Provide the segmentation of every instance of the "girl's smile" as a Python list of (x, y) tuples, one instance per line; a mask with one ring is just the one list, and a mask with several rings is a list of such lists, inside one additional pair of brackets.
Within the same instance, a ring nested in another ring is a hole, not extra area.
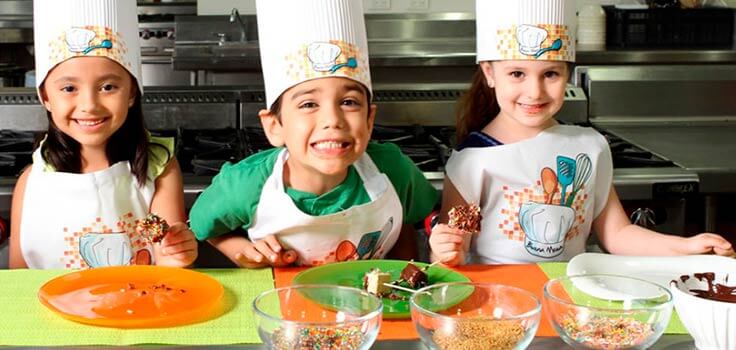
[(59, 130), (79, 143), (83, 153), (92, 149), (100, 151), (104, 150), (108, 140), (123, 124), (127, 117), (128, 110), (136, 98), (136, 85), (130, 74), (119, 64), (105, 57), (77, 57), (60, 63), (50, 71), (40, 91), (44, 105), (51, 115), (51, 120)]

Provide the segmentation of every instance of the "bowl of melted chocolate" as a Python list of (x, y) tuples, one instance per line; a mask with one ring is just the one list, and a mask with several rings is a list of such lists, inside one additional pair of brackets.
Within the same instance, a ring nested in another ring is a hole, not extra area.
[(698, 349), (736, 349), (736, 300), (736, 272), (703, 272), (680, 276), (669, 283), (674, 299), (675, 308), (682, 322), (695, 340), (695, 344)]

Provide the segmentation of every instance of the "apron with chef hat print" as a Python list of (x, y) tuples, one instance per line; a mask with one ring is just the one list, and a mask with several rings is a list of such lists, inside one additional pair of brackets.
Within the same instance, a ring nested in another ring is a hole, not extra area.
[(481, 231), (473, 237), (469, 257), (473, 263), (483, 263), (487, 264), (565, 261), (585, 251), (585, 245), (591, 229), (592, 222), (604, 208), (607, 202), (612, 182), (612, 164), (610, 150), (605, 138), (593, 129), (575, 126), (556, 125), (544, 130), (535, 137), (515, 143), (490, 147), (469, 147), (453, 153), (446, 167), (447, 176), (466, 202), (479, 204), (482, 213)]
[(147, 215), (154, 191), (154, 180), (149, 179), (144, 186), (140, 187), (127, 161), (119, 162), (103, 170), (83, 174), (49, 171), (47, 164), (43, 158), (40, 147), (34, 152), (32, 169), (26, 184), (20, 229), (20, 245), (22, 254), (29, 268), (46, 269), (71, 269), (138, 264), (153, 264), (153, 250), (149, 243), (135, 232), (136, 222)]
[(283, 183), (283, 168), (288, 156), (288, 151), (284, 149), (278, 156), (272, 172), (264, 184), (252, 226), (247, 230), (251, 240), (258, 240), (274, 234), (285, 249), (294, 249), (299, 255), (298, 265), (317, 265), (333, 262), (361, 259), (374, 259), (384, 257), (397, 241), (403, 222), (403, 211), (400, 200), (393, 186), (386, 175), (381, 173), (368, 155), (364, 154), (358, 161), (353, 164), (371, 201), (367, 203), (354, 206), (333, 214), (314, 216), (302, 212), (294, 203), (287, 193)]

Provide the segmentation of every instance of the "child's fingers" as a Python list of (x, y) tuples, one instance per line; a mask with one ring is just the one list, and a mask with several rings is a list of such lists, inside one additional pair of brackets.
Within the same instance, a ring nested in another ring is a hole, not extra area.
[(187, 250), (176, 254), (166, 256), (168, 257), (168, 258), (182, 262), (186, 265), (191, 264), (196, 258), (196, 251), (191, 250)]
[(195, 237), (193, 232), (186, 227), (175, 230), (171, 230), (166, 234), (161, 242), (164, 247), (180, 244), (184, 242), (191, 241), (196, 241)]
[(186, 240), (173, 244), (168, 244), (164, 246), (162, 252), (166, 255), (173, 255), (182, 253), (186, 252), (197, 251), (197, 245), (195, 240)]
[(736, 257), (735, 254), (735, 253), (733, 248), (723, 249), (719, 247), (714, 247), (714, 249), (713, 250), (716, 255), (730, 257)]
[(282, 248), (281, 244), (280, 243), (276, 238), (274, 235), (270, 235), (261, 240), (262, 241), (266, 241), (264, 242), (266, 243), (272, 252), (277, 253), (281, 252)]
[(250, 244), (244, 248), (243, 251), (237, 254), (236, 258), (240, 257), (239, 261), (244, 261), (250, 263), (262, 263), (265, 258), (255, 247), (253, 244)]
[(273, 263), (277, 261), (279, 257), (279, 255), (271, 249), (270, 245), (263, 239), (253, 242), (255, 249), (267, 259)]
[(449, 225), (445, 224), (438, 224), (433, 227), (431, 235), (435, 235), (437, 233), (452, 234), (456, 235), (461, 236), (465, 234), (465, 232), (459, 229), (450, 227)]
[[(237, 253), (235, 257), (237, 265), (240, 267), (249, 268), (257, 268), (267, 266), (268, 264), (264, 262), (258, 262), (248, 257), (243, 253)], [(260, 260), (263, 260), (262, 256)]]
[(460, 250), (460, 245), (453, 243), (444, 243), (442, 244), (438, 244), (433, 251), (436, 255), (440, 256), (448, 253), (455, 252), (459, 252)]

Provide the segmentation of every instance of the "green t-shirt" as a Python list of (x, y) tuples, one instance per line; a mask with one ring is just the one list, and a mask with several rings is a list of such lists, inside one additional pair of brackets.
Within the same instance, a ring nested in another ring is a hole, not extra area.
[[(274, 148), (253, 155), (235, 164), (226, 163), (207, 189), (198, 198), (190, 212), (190, 221), (192, 229), (199, 240), (204, 240), (230, 232), (238, 228), (248, 229), (253, 220), (265, 182), (272, 172), (279, 153), (283, 148)], [(396, 145), (389, 143), (377, 143), (371, 142), (365, 151), (380, 171), (386, 175), (396, 191), (403, 208), (404, 223), (413, 224), (421, 220), (432, 211), (438, 199), (438, 193), (409, 158), (401, 152)], [(304, 213), (316, 216), (332, 214), (352, 207), (370, 202), (370, 198), (364, 188), (363, 183), (355, 168), (351, 165), (345, 180), (329, 192), (318, 196), (314, 194), (287, 188), (286, 192), (298, 208)]]

